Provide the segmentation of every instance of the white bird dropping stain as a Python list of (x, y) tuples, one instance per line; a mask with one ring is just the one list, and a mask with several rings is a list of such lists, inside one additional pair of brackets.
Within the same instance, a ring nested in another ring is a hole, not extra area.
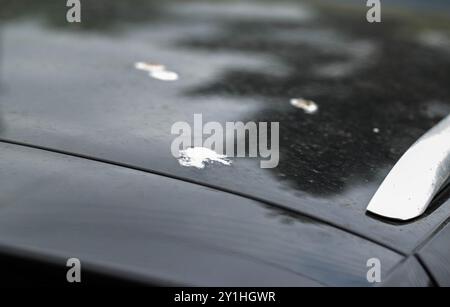
[(377, 134), (380, 132), (380, 129), (375, 127), (374, 129), (373, 127), (373, 132)]
[(165, 66), (160, 64), (154, 64), (142, 62), (137, 62), (136, 61), (135, 66), (136, 69), (148, 72), (150, 77), (163, 81), (175, 81), (179, 78), (178, 74), (172, 71), (167, 70)]
[(229, 166), (232, 162), (224, 155), (219, 154), (212, 150), (208, 148), (202, 147), (194, 147), (188, 148), (180, 151), (180, 156), (178, 159), (179, 164), (183, 166), (189, 167), (193, 167), (201, 169), (205, 167), (207, 163), (212, 163), (216, 162), (225, 165)]
[(319, 108), (317, 104), (315, 102), (301, 98), (294, 98), (290, 100), (290, 104), (295, 107), (301, 109), (306, 113), (309, 114), (313, 114), (317, 112)]

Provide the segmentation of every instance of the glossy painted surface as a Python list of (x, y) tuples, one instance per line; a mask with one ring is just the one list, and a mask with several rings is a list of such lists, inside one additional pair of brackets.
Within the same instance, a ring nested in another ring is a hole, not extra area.
[[(450, 215), (450, 201), (444, 202), (427, 216), (408, 224), (390, 224), (364, 214), (367, 204), (393, 165), (416, 139), (450, 112), (450, 45), (448, 16), (439, 11), (405, 13), (391, 10), (384, 4), (382, 24), (375, 25), (364, 22), (366, 8), (360, 4), (345, 6), (307, 4), (300, 2), (215, 2), (129, 1), (97, 1), (84, 1), (82, 25), (69, 25), (64, 22), (65, 10), (53, 1), (39, 1), (39, 6), (16, 0), (3, 7), (0, 68), (0, 138), (58, 149), (118, 162), (222, 189), (295, 210), (357, 233), (405, 253), (410, 252)], [(213, 166), (200, 170), (182, 167), (170, 153), (170, 145), (175, 136), (170, 133), (171, 125), (177, 121), (192, 122), (194, 113), (202, 113), (205, 121), (280, 121), (280, 163), (276, 169), (260, 169), (256, 159), (233, 159), (233, 166)], [(180, 75), (177, 81), (163, 82), (135, 69), (134, 64), (140, 60), (162, 64)], [(317, 114), (308, 114), (290, 105), (290, 99), (300, 97), (315, 101), (319, 107)]]
[(450, 225), (448, 223), (436, 234), (434, 238), (423, 247), (418, 253), (419, 256), (423, 263), (439, 286), (446, 287), (450, 287)]
[(143, 280), (153, 280), (193, 285), (226, 286), (274, 286), (353, 285), (370, 286), (366, 279), (367, 259), (376, 256), (383, 262), (382, 274), (387, 274), (403, 257), (380, 246), (300, 215), (290, 215), (245, 198), (177, 180), (112, 165), (14, 145), (0, 144), (0, 253), (13, 249), (28, 255), (30, 251), (47, 261), (51, 260), (63, 266), (67, 258), (78, 257), (85, 266)]
[(436, 286), (431, 279), (416, 257), (413, 256), (406, 259), (397, 267), (393, 273), (387, 276), (381, 284), (381, 286), (386, 287), (429, 287)]

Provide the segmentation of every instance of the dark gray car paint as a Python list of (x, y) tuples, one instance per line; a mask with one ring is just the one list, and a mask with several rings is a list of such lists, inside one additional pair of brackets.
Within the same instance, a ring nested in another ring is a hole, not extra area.
[(439, 286), (446, 287), (450, 287), (450, 227), (448, 221), (431, 241), (426, 244), (418, 253), (419, 257), (434, 279)]
[(436, 286), (426, 271), (414, 255), (405, 259), (401, 264), (397, 266), (395, 270), (385, 278), (384, 278), (382, 283), (379, 284), (379, 286), (388, 287), (429, 287)]
[(245, 198), (176, 180), (117, 166), (9, 144), (0, 144), (0, 170), (3, 178), (0, 187), (0, 247), (52, 257), (64, 265), (64, 259), (75, 257), (93, 268), (146, 280), (159, 280), (178, 284), (220, 286), (282, 286), (353, 285), (368, 286), (366, 275), (368, 258), (377, 257), (382, 261), (382, 274), (387, 274), (401, 260), (401, 256), (387, 249), (324, 224), (299, 215), (290, 215)]
[[(276, 10), (265, 2), (253, 2), (249, 4), (191, 2), (185, 5), (147, 1), (84, 1), (84, 17), (82, 25), (67, 25), (64, 20), (65, 8), (45, 0), (38, 6), (14, 1), (11, 8), (3, 9), (0, 97), (0, 139), (46, 147), (107, 160), (217, 188), (301, 213), (370, 239), (406, 255), (429, 237), (450, 214), (450, 201), (445, 201), (427, 216), (408, 224), (391, 224), (365, 215), (365, 207), (385, 175), (405, 150), (423, 133), (450, 112), (450, 61), (448, 45), (427, 40), (427, 33), (434, 30), (448, 38), (449, 24), (438, 13), (422, 14), (401, 14), (387, 10), (382, 24), (372, 25), (364, 21), (365, 7), (348, 8), (311, 5), (295, 13), (298, 2), (279, 3)], [(258, 160), (234, 158), (232, 167), (213, 166), (200, 170), (181, 167), (170, 153), (170, 145), (175, 136), (170, 134), (170, 126), (177, 121), (192, 122), (193, 113), (203, 113), (204, 121), (280, 121), (281, 153), (279, 168), (271, 170), (260, 170)], [(165, 64), (180, 74), (180, 81), (167, 83), (151, 79), (133, 68), (134, 62), (143, 60)], [(309, 115), (289, 106), (289, 98), (303, 97), (315, 100), (320, 108), (319, 114)]]

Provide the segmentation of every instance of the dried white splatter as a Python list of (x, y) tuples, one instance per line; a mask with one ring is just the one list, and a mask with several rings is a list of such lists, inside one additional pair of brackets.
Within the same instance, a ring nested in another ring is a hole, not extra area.
[(212, 163), (216, 162), (228, 166), (232, 163), (225, 155), (219, 154), (212, 150), (208, 148), (202, 147), (194, 147), (188, 148), (180, 151), (180, 156), (177, 161), (183, 166), (190, 167), (195, 167), (201, 169), (205, 167), (207, 163)]
[(150, 76), (156, 79), (164, 81), (174, 81), (178, 80), (178, 74), (174, 72), (170, 71), (158, 71), (150, 73)]
[(148, 72), (150, 77), (163, 81), (175, 81), (179, 78), (178, 74), (172, 71), (167, 70), (165, 66), (160, 64), (156, 64), (141, 62), (137, 62), (136, 61), (135, 66), (136, 69)]
[(165, 66), (160, 64), (156, 64), (141, 62), (136, 62), (135, 64), (135, 68), (139, 70), (141, 70), (149, 72), (165, 70), (166, 68)]
[(315, 102), (301, 98), (294, 98), (290, 100), (291, 105), (297, 108), (303, 109), (305, 113), (309, 114), (313, 114), (317, 112), (319, 108), (317, 104)]
[(380, 129), (378, 128), (373, 128), (373, 132), (377, 134), (378, 133), (380, 132)]

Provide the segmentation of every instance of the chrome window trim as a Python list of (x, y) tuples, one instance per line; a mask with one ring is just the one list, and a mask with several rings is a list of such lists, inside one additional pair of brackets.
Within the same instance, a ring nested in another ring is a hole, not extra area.
[(432, 200), (448, 181), (450, 173), (450, 115), (449, 115), (424, 135), (414, 144), (407, 151), (396, 164), (385, 179), (369, 203), (367, 210), (375, 214), (388, 218), (406, 221), (422, 215), (430, 204)]

